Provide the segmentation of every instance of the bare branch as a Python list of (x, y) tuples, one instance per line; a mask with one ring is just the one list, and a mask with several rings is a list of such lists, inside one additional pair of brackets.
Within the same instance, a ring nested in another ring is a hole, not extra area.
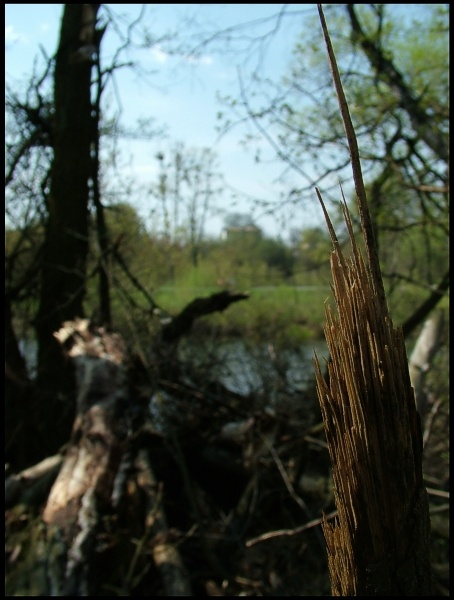
[(176, 341), (183, 335), (189, 331), (194, 321), (200, 317), (215, 312), (222, 312), (232, 303), (249, 298), (249, 294), (243, 293), (233, 293), (226, 290), (204, 298), (197, 298), (189, 304), (168, 324), (162, 329), (162, 340), (168, 343)]
[(322, 524), (325, 520), (328, 521), (338, 516), (338, 512), (336, 510), (320, 518), (314, 519), (299, 527), (292, 529), (285, 529), (268, 532), (254, 538), (247, 540), (245, 544), (248, 548), (258, 543), (272, 539), (277, 537), (290, 536), (296, 535), (317, 526)]
[(402, 75), (393, 62), (385, 56), (379, 44), (372, 41), (365, 33), (357, 17), (353, 3), (345, 6), (352, 26), (354, 42), (360, 44), (375, 71), (377, 77), (386, 83), (398, 95), (400, 106), (407, 111), (414, 127), (418, 134), (440, 159), (447, 163), (449, 155), (449, 151), (443, 136), (437, 128), (432, 125), (432, 120), (421, 106), (420, 101), (406, 84)]

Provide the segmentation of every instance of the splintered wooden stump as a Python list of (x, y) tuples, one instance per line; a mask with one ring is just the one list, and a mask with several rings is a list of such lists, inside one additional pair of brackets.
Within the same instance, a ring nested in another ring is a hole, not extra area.
[(349, 260), (344, 258), (335, 239), (335, 249), (331, 257), (334, 296), (338, 315), (327, 305), (325, 334), (331, 358), (328, 365), (329, 385), (324, 379), (316, 359), (317, 388), (333, 470), (334, 491), (338, 515), (334, 525), (325, 521), (323, 527), (328, 549), (328, 559), (333, 595), (430, 595), (431, 584), (429, 543), (430, 525), (427, 496), (422, 477), (422, 439), (420, 421), (410, 380), (404, 339), (401, 328), (395, 329), (389, 316), (383, 309), (374, 291), (369, 272), (356, 245), (348, 212), (344, 204), (344, 213), (350, 234), (353, 252)]
[(317, 360), (316, 367), (317, 388), (333, 470), (334, 491), (338, 517), (333, 525), (325, 521), (324, 531), (328, 549), (328, 559), (333, 595), (354, 596), (408, 596), (431, 595), (430, 543), (430, 523), (427, 493), (423, 485), (422, 464), (422, 438), (420, 420), (411, 383), (402, 328), (395, 328), (388, 312), (372, 218), (369, 211), (359, 157), (359, 150), (322, 7), (317, 5), (334, 83), (348, 143), (367, 262), (363, 260), (355, 241), (352, 224), (344, 198), (343, 211), (351, 242), (352, 254), (349, 260), (345, 260), (319, 191), (317, 191), (334, 247), (331, 257), (332, 285), (338, 316), (327, 306), (325, 333), (331, 357), (328, 367), (329, 384), (324, 380)]

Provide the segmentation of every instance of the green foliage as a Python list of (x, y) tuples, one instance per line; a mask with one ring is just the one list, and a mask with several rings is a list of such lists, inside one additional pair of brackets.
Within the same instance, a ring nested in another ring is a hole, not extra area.
[[(209, 295), (223, 288), (250, 290), (251, 300), (233, 306), (223, 315), (214, 315), (204, 321), (228, 335), (236, 333), (258, 339), (261, 334), (266, 338), (295, 340), (320, 336), (324, 315), (324, 302), (328, 296), (331, 277), (328, 260), (333, 246), (324, 228), (309, 228), (295, 234), (291, 247), (282, 241), (244, 233), (228, 240), (204, 240), (201, 245), (199, 265), (195, 268), (191, 261), (189, 245), (173, 244), (148, 232), (136, 210), (128, 204), (118, 204), (107, 209), (106, 216), (112, 241), (120, 240), (118, 250), (129, 270), (167, 313), (175, 314), (196, 297)], [(442, 272), (446, 247), (445, 239), (436, 227), (426, 230), (418, 226), (406, 227), (405, 203), (394, 202), (392, 210), (386, 216), (387, 229), (383, 227), (381, 236), (382, 266), (389, 282), (387, 288), (389, 306), (396, 323), (403, 322), (408, 314), (408, 307), (417, 305), (424, 300), (426, 289), (419, 282), (426, 279), (436, 282)], [(115, 259), (110, 258), (111, 291), (115, 326), (133, 328), (131, 319), (141, 320), (150, 307), (147, 301)], [(30, 227), (26, 234), (12, 230), (6, 231), (6, 246), (9, 257), (17, 254), (13, 277), (23, 279), (30, 268), (35, 249), (42, 241), (42, 227)], [(92, 251), (89, 270), (93, 275), (89, 281), (86, 304), (88, 316), (96, 311), (98, 299), (96, 268), (99, 255)], [(28, 321), (29, 301), (20, 312), (16, 306), (19, 322)], [(394, 244), (398, 227), (399, 253), (394, 252)], [(409, 275), (404, 282), (399, 274), (403, 271)]]
[[(324, 227), (304, 229), (292, 245), (264, 237), (248, 213), (230, 213), (225, 217), (229, 234), (224, 242), (203, 239), (204, 222), (221, 183), (214, 154), (207, 149), (189, 149), (176, 142), (157, 157), (160, 172), (147, 191), (152, 200), (153, 232), (148, 231), (133, 206), (117, 202), (105, 210), (111, 241), (118, 242), (118, 250), (128, 270), (151, 295), (158, 294), (165, 309), (176, 310), (200, 292), (207, 293), (223, 288), (253, 289), (260, 286), (327, 286), (331, 279), (328, 263), (332, 245)], [(414, 126), (408, 106), (387, 78), (385, 69), (375, 71), (362, 47), (362, 40), (353, 34), (346, 5), (331, 5), (325, 10), (359, 142), (374, 218), (376, 223), (383, 271), (386, 277), (390, 304), (396, 307), (398, 321), (404, 318), (443, 274), (447, 263), (447, 195), (436, 191), (446, 184), (446, 167), (426, 143), (422, 129)], [(286, 90), (271, 107), (257, 112), (256, 119), (268, 119), (267, 131), (279, 142), (280, 158), (287, 156), (292, 164), (309, 166), (322, 188), (348, 164), (344, 133), (332, 84), (316, 12), (305, 15), (304, 25), (285, 77), (277, 87)], [(420, 5), (414, 19), (399, 19), (393, 5), (353, 5), (365, 36), (382, 51), (383, 62), (393, 61), (418, 104), (443, 135), (448, 129), (449, 68), (447, 7), (443, 5)], [(40, 246), (42, 233), (27, 224), (28, 230), (17, 251), (11, 251), (20, 235), (18, 230), (7, 231), (7, 282), (10, 288), (25, 279), (36, 258), (34, 250)], [(131, 301), (145, 311), (148, 302), (113, 256), (108, 258), (114, 310), (127, 314)], [(96, 309), (98, 298), (97, 270), (100, 258), (92, 228), (87, 303), (87, 315)], [(18, 196), (17, 209), (28, 204), (21, 199), (43, 192), (26, 168), (14, 184), (12, 198)], [(19, 111), (13, 138), (19, 144), (24, 113)], [(315, 198), (312, 184), (303, 192), (296, 188), (288, 195), (300, 199), (306, 193)], [(356, 219), (354, 198), (349, 196), (349, 208)], [(255, 80), (254, 97), (260, 97), (259, 82)], [(337, 188), (331, 198), (340, 199)], [(241, 104), (234, 99), (232, 103), (238, 110)], [(120, 197), (117, 189), (108, 192)], [(273, 306), (277, 321), (280, 312)], [(248, 311), (243, 305), (234, 310)], [(337, 209), (331, 211), (335, 222)], [(25, 184), (33, 179), (30, 190)], [(342, 242), (344, 231), (338, 232)]]
[[(390, 292), (398, 296), (400, 287), (417, 287), (430, 295), (430, 289), (448, 270), (447, 238), (449, 234), (448, 215), (449, 171), (447, 162), (449, 122), (449, 11), (445, 5), (417, 5), (417, 10), (410, 12), (400, 5), (355, 5), (328, 5), (325, 12), (353, 123), (357, 134), (364, 179), (368, 186), (368, 199), (380, 252), (380, 259)], [(258, 81), (254, 75), (254, 90), (248, 97), (245, 86), (243, 101), (245, 117), (250, 119), (271, 143), (278, 159), (285, 162), (281, 183), (290, 190), (282, 196), (291, 203), (315, 202), (314, 185), (319, 187), (327, 203), (341, 200), (342, 196), (336, 180), (342, 180), (351, 214), (357, 216), (349, 156), (342, 122), (328, 64), (325, 45), (320, 41), (320, 23), (316, 11), (307, 14), (285, 76), (280, 82)], [(322, 281), (329, 277), (322, 267), (324, 260), (328, 261), (330, 244), (324, 241), (322, 232), (306, 231), (304, 240), (296, 245), (295, 280), (319, 277)], [(327, 206), (335, 223), (337, 206)], [(408, 303), (407, 316), (414, 310), (415, 304)], [(340, 238), (345, 237), (342, 228), (337, 233)], [(292, 181), (291, 171), (299, 176)]]
[[(200, 247), (200, 258), (197, 268), (192, 264), (190, 245), (172, 243), (165, 237), (158, 237), (147, 232), (137, 212), (129, 205), (119, 204), (107, 209), (107, 222), (112, 240), (120, 240), (119, 251), (130, 272), (152, 296), (155, 302), (167, 313), (175, 315), (196, 297), (205, 296), (226, 288), (251, 291), (251, 297), (248, 301), (232, 306), (226, 314), (212, 316), (204, 322), (228, 335), (245, 334), (254, 339), (263, 338), (295, 341), (321, 335), (323, 315), (323, 302), (327, 295), (329, 278), (313, 277), (307, 262), (300, 260), (294, 248), (280, 240), (266, 238), (249, 231), (242, 231), (226, 240), (204, 240)], [(131, 318), (142, 320), (149, 308), (146, 298), (134, 285), (119, 263), (112, 258), (110, 265), (111, 293), (115, 325), (130, 331), (134, 328)], [(87, 313), (95, 311), (97, 304), (97, 279), (93, 276), (88, 285)], [(325, 251), (323, 264), (326, 272), (330, 248), (326, 244), (326, 236), (319, 230), (320, 249), (315, 242), (311, 250), (315, 253)], [(317, 239), (317, 233), (303, 232), (300, 239)], [(308, 290), (299, 289), (293, 285), (294, 281), (303, 286), (316, 286)], [(95, 272), (97, 256), (91, 256), (91, 270)]]
[[(202, 330), (215, 331), (224, 338), (239, 337), (252, 343), (272, 343), (283, 347), (290, 348), (310, 339), (321, 339), (324, 316), (324, 302), (329, 295), (329, 287), (300, 288), (288, 285), (259, 286), (249, 290), (250, 296), (248, 300), (234, 304), (223, 314), (216, 313), (205, 319), (196, 326)], [(165, 296), (158, 293), (158, 298), (169, 301), (178, 299), (178, 304), (184, 304), (181, 300), (181, 294), (188, 295), (188, 291), (179, 288), (165, 290)], [(197, 290), (197, 296), (203, 296), (213, 292), (211, 288)]]
[(302, 231), (298, 240), (296, 248), (298, 259), (298, 266), (304, 272), (309, 271), (318, 271), (322, 270), (326, 273), (329, 266), (329, 257), (332, 250), (332, 243), (327, 230), (320, 227), (312, 227)]
[(268, 238), (260, 240), (257, 246), (257, 253), (267, 265), (269, 269), (273, 270), (282, 275), (282, 277), (287, 278), (292, 275), (295, 262), (295, 258), (290, 248), (281, 241)]
[[(432, 112), (433, 116), (447, 115), (449, 111), (449, 94), (445, 94), (449, 87), (449, 56), (447, 42), (449, 34), (449, 9), (447, 5), (433, 5), (427, 12), (427, 19), (413, 18), (411, 26), (404, 34), (399, 35), (398, 24), (395, 24), (393, 33), (387, 42), (393, 50), (393, 54), (400, 69), (405, 73), (422, 102), (424, 107)], [(446, 126), (444, 119), (438, 119), (438, 124)]]
[(116, 203), (105, 208), (107, 226), (112, 240), (116, 240), (119, 236), (123, 236), (121, 244), (123, 249), (127, 256), (131, 255), (135, 255), (141, 244), (147, 237), (147, 233), (143, 221), (137, 211), (131, 204), (123, 203)]

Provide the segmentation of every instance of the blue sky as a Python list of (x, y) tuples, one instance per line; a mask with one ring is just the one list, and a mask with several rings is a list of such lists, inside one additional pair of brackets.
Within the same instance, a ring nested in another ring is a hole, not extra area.
[[(163, 45), (158, 45), (151, 49), (132, 55), (144, 68), (156, 70), (146, 83), (132, 71), (124, 70), (117, 73), (116, 80), (122, 112), (122, 123), (133, 126), (137, 117), (154, 117), (158, 126), (165, 126), (169, 139), (184, 142), (187, 147), (209, 147), (217, 152), (221, 172), (229, 185), (246, 194), (272, 200), (278, 197), (279, 187), (274, 181), (283, 167), (276, 165), (257, 165), (253, 160), (254, 150), (247, 152), (238, 144), (245, 129), (236, 129), (219, 140), (216, 129), (218, 111), (223, 109), (216, 99), (216, 94), (235, 94), (238, 90), (237, 66), (241, 63), (242, 68), (255, 67), (256, 56), (252, 55), (249, 65), (243, 65), (244, 55), (216, 53), (214, 46), (204, 50), (197, 60), (174, 58), (167, 53)], [(5, 8), (6, 77), (9, 82), (25, 81), (42, 46), (50, 56), (56, 48), (63, 5), (53, 4), (7, 4)], [(157, 37), (170, 30), (185, 35), (183, 19), (195, 15), (199, 23), (214, 30), (261, 19), (277, 13), (283, 5), (269, 4), (242, 4), (208, 5), (157, 4), (147, 6), (143, 21)], [(129, 176), (147, 183), (156, 175), (158, 167), (154, 157), (159, 150), (167, 148), (167, 142), (152, 139), (148, 142), (124, 142), (123, 150)], [(261, 74), (276, 77), (284, 73), (300, 25), (288, 20), (282, 33), (276, 36), (261, 67)], [(286, 235), (287, 231), (280, 229), (275, 218), (257, 213), (256, 220), (268, 235)], [(103, 60), (106, 65), (118, 44), (118, 39), (109, 28), (103, 41)], [(105, 5), (128, 19), (137, 17), (143, 5)], [(215, 216), (207, 222), (207, 233), (218, 236), (223, 224), (223, 216)], [(309, 215), (307, 206), (300, 224), (321, 220), (318, 207), (314, 202), (314, 212)], [(231, 208), (231, 212), (250, 212), (250, 206), (241, 202)], [(316, 5), (292, 5), (292, 9), (314, 12)], [(229, 195), (219, 201), (224, 209), (229, 210)], [(117, 98), (112, 92), (109, 101), (118, 110)], [(146, 215), (149, 207), (140, 205), (141, 213)], [(269, 31), (271, 25), (265, 25), (260, 31)], [(299, 222), (292, 221), (292, 227), (299, 227)], [(267, 142), (262, 142), (265, 151)]]
[[(165, 126), (169, 140), (126, 141), (122, 143), (125, 175), (146, 186), (157, 176), (158, 168), (156, 153), (168, 149), (168, 141), (182, 142), (189, 148), (211, 147), (219, 158), (219, 168), (229, 186), (247, 195), (277, 202), (282, 186), (275, 181), (285, 166), (268, 161), (258, 165), (254, 161), (255, 144), (247, 151), (239, 144), (246, 128), (236, 128), (220, 139), (216, 130), (218, 112), (224, 109), (216, 99), (216, 94), (238, 96), (238, 66), (247, 71), (257, 66), (258, 54), (251, 53), (247, 65), (240, 50), (247, 47), (248, 39), (235, 39), (235, 53), (216, 52), (216, 46), (211, 45), (196, 59), (176, 58), (169, 55), (164, 44), (157, 44), (150, 49), (127, 55), (144, 68), (154, 72), (147, 80), (127, 68), (117, 72), (115, 79), (118, 96), (111, 91), (108, 97), (111, 108), (122, 111), (121, 120), (124, 125), (134, 126), (138, 117), (154, 117), (157, 126)], [(50, 56), (56, 49), (63, 4), (7, 4), (5, 26), (7, 82), (25, 81), (42, 46)], [(215, 31), (234, 25), (254, 22), (278, 13), (283, 5), (273, 4), (147, 4), (143, 22), (157, 38), (170, 30), (187, 40), (191, 29), (185, 26), (185, 19), (192, 18), (207, 29)], [(310, 5), (288, 5), (290, 11), (299, 11), (298, 16), (286, 18), (280, 31), (274, 36), (260, 67), (260, 75), (278, 80), (285, 74), (298, 33), (303, 26), (305, 17), (316, 14), (316, 4)], [(255, 213), (255, 220), (267, 235), (288, 235), (289, 227), (299, 229), (307, 225), (320, 224), (324, 221), (314, 193), (314, 202), (296, 210), (287, 229), (282, 229), (276, 217)], [(128, 22), (138, 17), (143, 5), (137, 4), (105, 5)], [(102, 51), (103, 64), (107, 65), (118, 45), (118, 39), (110, 26), (103, 40)], [(234, 206), (230, 205), (231, 194), (227, 193), (218, 200), (218, 208), (233, 212), (251, 212), (250, 206), (243, 201)], [(224, 218), (219, 214), (208, 221), (206, 231), (210, 235), (220, 235)], [(237, 36), (269, 32), (276, 21), (242, 29)], [(410, 16), (427, 5), (401, 5), (402, 17)], [(145, 218), (153, 207), (136, 199), (135, 203)], [(260, 148), (265, 158), (273, 154), (266, 141), (261, 139)]]

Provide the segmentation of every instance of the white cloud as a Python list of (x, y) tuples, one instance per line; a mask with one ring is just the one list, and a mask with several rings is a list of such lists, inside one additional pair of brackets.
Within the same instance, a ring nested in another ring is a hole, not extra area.
[[(173, 56), (164, 50), (160, 44), (157, 44), (150, 49), (150, 53), (151, 59), (158, 63), (163, 64), (167, 62)], [(183, 56), (184, 61), (191, 64), (196, 65), (210, 66), (214, 63), (214, 59), (210, 56), (206, 55), (198, 56), (191, 55)]]
[(151, 57), (157, 62), (161, 64), (164, 64), (169, 58), (169, 54), (162, 50), (162, 49), (159, 44), (151, 48)]
[(13, 26), (9, 25), (5, 27), (5, 45), (12, 44), (18, 42), (23, 42), (23, 43), (27, 42), (27, 39), (25, 35), (16, 32)]
[(188, 56), (187, 55), (186, 60), (188, 63), (201, 65), (207, 66), (211, 66), (214, 62), (213, 58), (210, 56), (206, 55), (198, 57), (196, 56)]

